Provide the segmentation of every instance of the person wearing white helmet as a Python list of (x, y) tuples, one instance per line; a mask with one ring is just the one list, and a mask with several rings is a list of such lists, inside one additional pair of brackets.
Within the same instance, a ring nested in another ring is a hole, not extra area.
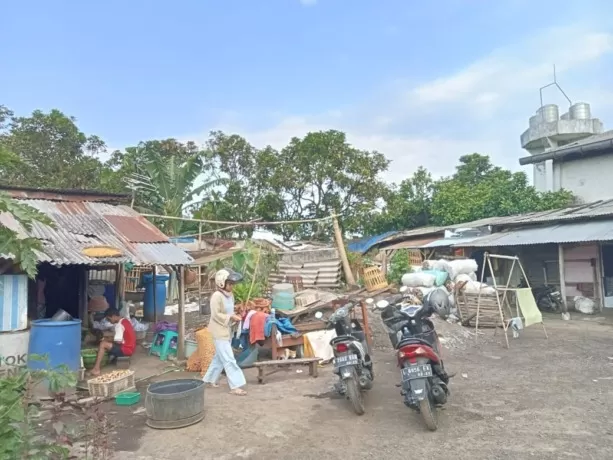
[(230, 269), (222, 269), (215, 274), (215, 282), (217, 289), (210, 297), (210, 309), (211, 313), (208, 328), (214, 340), (215, 354), (203, 380), (209, 387), (217, 387), (222, 371), (225, 370), (231, 393), (240, 396), (246, 395), (246, 391), (242, 387), (246, 385), (246, 379), (241, 369), (236, 362), (231, 344), (231, 328), (234, 323), (240, 322), (241, 318), (234, 313), (234, 298), (232, 292), (233, 285), (242, 280), (242, 275)]

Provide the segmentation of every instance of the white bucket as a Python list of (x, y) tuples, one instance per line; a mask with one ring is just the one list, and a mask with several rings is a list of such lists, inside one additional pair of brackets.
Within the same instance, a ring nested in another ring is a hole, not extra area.
[(187, 340), (186, 338), (185, 343), (185, 357), (188, 358), (197, 350), (197, 342), (192, 340)]

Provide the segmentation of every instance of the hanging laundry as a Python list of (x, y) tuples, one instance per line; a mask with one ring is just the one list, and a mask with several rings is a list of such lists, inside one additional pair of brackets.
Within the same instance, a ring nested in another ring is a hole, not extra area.
[(250, 320), (249, 335), (250, 343), (253, 344), (259, 341), (262, 341), (266, 339), (265, 329), (269, 315), (265, 313), (257, 311), (254, 315), (251, 316)]

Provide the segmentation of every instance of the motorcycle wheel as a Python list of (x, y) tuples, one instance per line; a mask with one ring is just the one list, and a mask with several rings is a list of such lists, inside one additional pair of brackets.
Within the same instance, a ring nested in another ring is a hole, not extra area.
[(363, 394), (358, 384), (357, 379), (355, 377), (346, 380), (347, 396), (351, 403), (354, 410), (357, 415), (362, 415), (365, 413), (364, 400)]
[(420, 412), (423, 419), (425, 423), (427, 428), (431, 431), (436, 431), (438, 428), (438, 421), (435, 406), (432, 404), (430, 396), (420, 402)]

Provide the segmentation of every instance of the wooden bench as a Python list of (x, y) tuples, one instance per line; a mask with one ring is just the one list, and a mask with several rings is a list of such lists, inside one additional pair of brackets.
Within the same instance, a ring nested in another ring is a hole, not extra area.
[[(276, 360), (262, 361), (254, 363), (254, 365), (258, 370), (258, 383), (264, 383), (264, 378), (279, 371), (281, 367), (296, 365), (309, 365), (309, 375), (315, 378), (318, 376), (318, 364), (321, 358), (300, 358), (298, 359)], [(266, 368), (270, 368), (270, 367), (274, 368), (265, 374)]]

